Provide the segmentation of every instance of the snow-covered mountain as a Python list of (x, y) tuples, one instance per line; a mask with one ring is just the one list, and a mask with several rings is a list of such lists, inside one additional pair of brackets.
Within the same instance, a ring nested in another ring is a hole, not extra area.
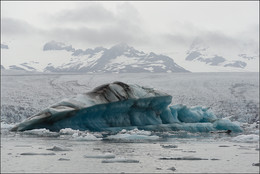
[(258, 65), (259, 61), (259, 55), (257, 54), (253, 54), (246, 50), (243, 50), (241, 53), (237, 50), (233, 50), (231, 47), (229, 51), (226, 51), (230, 48), (225, 48), (225, 50), (216, 48), (217, 47), (211, 47), (200, 41), (201, 42), (194, 41), (186, 52), (185, 59), (186, 62), (193, 62), (190, 64), (198, 64), (199, 62), (205, 66), (207, 66), (210, 68), (219, 70), (220, 69), (223, 71), (227, 70), (228, 71), (259, 71), (259, 66), (258, 68), (254, 65)]
[(167, 56), (161, 55), (156, 54), (152, 52), (150, 53), (146, 53), (137, 50), (131, 47), (124, 43), (118, 44), (108, 49), (102, 47), (98, 47), (94, 49), (88, 49), (84, 50), (80, 49), (75, 49), (70, 46), (66, 46), (58, 42), (53, 41), (44, 45), (43, 49), (44, 51), (55, 50), (64, 50), (71, 53), (70, 59), (68, 60), (64, 59), (64, 61), (57, 64), (52, 62), (48, 63), (44, 68), (41, 64), (42, 63), (33, 61), (24, 63), (17, 65), (13, 65), (9, 66), (9, 69), (16, 70), (21, 70), (39, 72), (90, 72), (88, 73), (105, 72), (127, 73), (136, 72), (188, 72), (188, 71), (175, 63), (173, 59)]
[[(195, 39), (188, 49), (186, 48), (179, 50), (172, 54), (166, 52), (165, 55), (151, 53), (145, 53), (123, 43), (115, 45), (108, 49), (103, 47), (97, 47), (93, 49), (89, 48), (84, 50), (75, 48), (71, 45), (66, 44), (61, 42), (51, 41), (44, 44), (39, 53), (39, 57), (33, 61), (22, 62), (15, 64), (3, 64), (4, 70), (1, 66), (1, 70), (5, 71), (46, 72), (88, 73), (111, 72), (117, 73), (144, 72), (201, 72), (259, 72), (259, 51), (248, 46), (243, 45), (230, 47), (231, 46), (222, 45), (217, 43), (213, 44), (202, 39)], [(10, 49), (4, 49), (3, 52), (10, 52)], [(2, 58), (8, 57), (8, 55), (3, 54)]]

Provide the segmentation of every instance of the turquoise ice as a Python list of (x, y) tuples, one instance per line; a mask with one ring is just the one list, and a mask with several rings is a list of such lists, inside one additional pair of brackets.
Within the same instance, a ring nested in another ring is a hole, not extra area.
[(222, 130), (230, 130), (234, 132), (240, 132), (243, 130), (237, 125), (228, 120), (218, 119), (208, 108), (204, 108), (199, 106), (190, 108), (184, 105), (176, 105), (170, 106), (172, 100), (172, 96), (160, 91), (155, 90), (152, 88), (143, 87), (138, 85), (130, 85), (120, 82), (115, 82), (97, 87), (93, 91), (75, 96), (74, 98), (66, 99), (45, 109), (39, 113), (30, 117), (14, 127), (12, 131), (21, 131), (33, 129), (45, 128), (54, 131), (58, 131), (62, 129), (67, 128), (82, 130), (99, 131), (119, 131), (123, 129), (132, 129), (136, 128), (145, 130), (156, 131), (176, 131), (183, 130), (191, 132), (206, 132)]

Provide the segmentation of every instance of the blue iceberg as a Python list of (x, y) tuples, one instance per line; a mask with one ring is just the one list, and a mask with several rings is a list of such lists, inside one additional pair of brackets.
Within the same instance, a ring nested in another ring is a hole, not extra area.
[(12, 131), (22, 131), (34, 129), (45, 128), (54, 131), (58, 131), (62, 129), (67, 128), (82, 130), (99, 131), (120, 131), (124, 129), (128, 130), (138, 128), (138, 129), (154, 131), (176, 131), (183, 130), (193, 132), (206, 132), (222, 130), (230, 130), (234, 132), (241, 132), (242, 130), (239, 126), (227, 120), (217, 118), (208, 108), (198, 107), (189, 108), (184, 105), (177, 105), (169, 106), (172, 100), (172, 96), (160, 91), (155, 90), (151, 88), (144, 87), (137, 85), (126, 84), (121, 82), (115, 82), (108, 84), (102, 85), (87, 93), (81, 94), (69, 99), (66, 99), (45, 109), (39, 113), (30, 117), (12, 128)]

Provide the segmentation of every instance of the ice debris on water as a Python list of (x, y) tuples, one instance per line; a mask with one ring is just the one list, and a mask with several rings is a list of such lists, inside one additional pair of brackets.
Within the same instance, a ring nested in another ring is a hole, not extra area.
[(90, 133), (82, 134), (81, 135), (77, 133), (74, 133), (72, 136), (73, 139), (80, 141), (95, 141), (102, 140), (102, 138), (98, 138), (94, 136), (94, 135)]
[(118, 158), (116, 159), (102, 160), (102, 163), (139, 163), (139, 160), (130, 159), (122, 158)]
[(30, 145), (15, 145), (15, 147), (33, 147)]
[(182, 152), (195, 153), (196, 153), (196, 151), (190, 150), (188, 151), (182, 151)]
[(192, 157), (163, 157), (158, 159), (163, 160), (209, 160), (205, 158)]
[(28, 130), (24, 131), (23, 134), (28, 135), (34, 135), (38, 137), (58, 137), (59, 135), (59, 133), (55, 132), (53, 132), (45, 128), (40, 128), (42, 129), (38, 129)]
[(124, 129), (121, 131), (114, 135), (110, 135), (103, 139), (108, 140), (117, 140), (130, 141), (134, 140), (135, 141), (152, 140), (158, 140), (160, 137), (156, 135), (152, 135), (151, 131), (149, 131), (139, 130), (135, 128), (136, 129), (130, 130), (128, 131)]
[(70, 161), (70, 159), (64, 158), (59, 158), (58, 161)]
[(44, 155), (42, 156), (49, 155), (57, 155), (54, 153), (39, 153), (29, 152), (25, 152), (27, 153), (22, 153), (19, 155)]
[(177, 169), (175, 167), (171, 167), (166, 170), (170, 170), (175, 171)]
[(60, 133), (60, 137), (65, 139), (68, 138), (66, 139), (71, 139), (81, 141), (97, 141), (102, 140), (102, 135), (97, 133), (91, 133), (87, 131), (74, 130), (70, 128), (64, 128), (66, 129), (62, 129), (58, 132)]
[(55, 146), (53, 147), (45, 150), (58, 151), (71, 151), (73, 150), (68, 148)]
[(58, 132), (60, 132), (60, 134), (67, 135), (73, 135), (75, 133), (79, 133), (79, 130), (74, 130), (70, 128), (64, 128), (66, 129), (62, 129)]
[[(65, 99), (60, 102), (55, 104), (32, 116), (12, 128), (12, 131), (23, 131), (33, 129), (45, 128), (52, 131), (58, 131), (62, 130), (66, 134), (66, 128), (83, 131), (87, 130), (92, 131), (108, 131), (117, 132), (123, 129), (132, 129), (136, 128), (140, 130), (155, 131), (178, 131), (182, 130), (192, 132), (207, 132), (221, 130), (229, 130), (233, 132), (242, 132), (241, 127), (227, 119), (218, 119), (209, 109), (200, 106), (189, 108), (182, 104), (170, 106), (172, 100), (172, 96), (160, 91), (155, 90), (151, 88), (144, 87), (137, 85), (126, 84), (121, 82), (116, 82), (102, 85), (87, 93), (81, 94), (69, 99)], [(77, 133), (79, 132), (74, 132), (72, 136), (83, 140), (85, 139), (98, 138), (91, 135), (82, 136)], [(136, 135), (136, 137), (144, 138), (145, 135)], [(125, 134), (124, 136), (130, 137), (134, 134), (129, 135)]]
[(161, 145), (161, 147), (166, 148), (177, 148), (179, 146), (175, 145)]
[(93, 148), (93, 150), (102, 150), (99, 148)]
[(259, 135), (251, 134), (247, 134), (249, 135), (239, 135), (237, 136), (232, 138), (233, 141), (238, 142), (252, 143), (253, 142), (259, 142)]
[(105, 158), (110, 159), (111, 158), (115, 158), (115, 155), (110, 153), (106, 153), (106, 154), (90, 155), (84, 155), (84, 158)]
[(253, 163), (252, 166), (260, 166), (260, 163)]

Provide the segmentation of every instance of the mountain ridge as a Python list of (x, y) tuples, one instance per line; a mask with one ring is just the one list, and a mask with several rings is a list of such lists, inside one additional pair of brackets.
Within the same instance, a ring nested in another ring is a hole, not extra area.
[(167, 56), (153, 53), (154, 52), (146, 53), (138, 50), (133, 47), (129, 46), (125, 43), (120, 43), (115, 45), (108, 49), (103, 47), (97, 47), (93, 49), (87, 48), (86, 50), (78, 49), (73, 48), (71, 45), (67, 46), (67, 45), (60, 42), (51, 41), (47, 43), (43, 47), (43, 51), (64, 50), (71, 53), (71, 57), (69, 61), (60, 62), (57, 66), (51, 62), (41, 70), (36, 67), (41, 63), (32, 61), (30, 62), (25, 62), (18, 65), (12, 65), (7, 69), (16, 70), (22, 70), (32, 72), (62, 72), (85, 73), (96, 73), (105, 72), (121, 73), (144, 72), (159, 73), (182, 72), (190, 72), (175, 63), (173, 59)]

